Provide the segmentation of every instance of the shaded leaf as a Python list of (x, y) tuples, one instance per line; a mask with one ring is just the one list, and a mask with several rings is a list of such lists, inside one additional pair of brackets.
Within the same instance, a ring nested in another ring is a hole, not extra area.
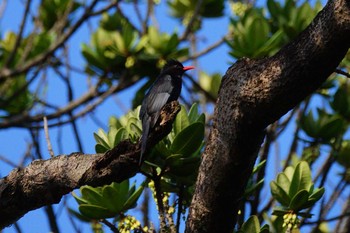
[(298, 163), (295, 169), (293, 177), (291, 183), (289, 192), (289, 196), (293, 197), (301, 190), (306, 189), (304, 190), (309, 190), (312, 184), (311, 172), (307, 162), (303, 161), (299, 162), (301, 163)]
[(288, 195), (275, 181), (271, 181), (270, 185), (272, 196), (280, 203), (284, 206), (289, 206), (290, 202), (291, 201), (289, 196)]
[(97, 205), (87, 204), (83, 204), (79, 206), (79, 210), (82, 214), (83, 215), (89, 218), (96, 219), (101, 219), (114, 217), (116, 215), (115, 213), (110, 211), (106, 208)]
[(178, 134), (176, 136), (170, 148), (171, 151), (176, 154), (182, 154), (187, 157), (191, 155), (193, 153), (197, 151), (202, 142), (204, 135), (204, 125), (201, 123), (197, 122), (191, 125), (190, 125), (183, 130)]
[(309, 192), (307, 190), (303, 189), (304, 190), (300, 190), (297, 194), (293, 196), (289, 206), (289, 208), (296, 212), (300, 211), (299, 210), (307, 208), (307, 207), (303, 206), (308, 202)]

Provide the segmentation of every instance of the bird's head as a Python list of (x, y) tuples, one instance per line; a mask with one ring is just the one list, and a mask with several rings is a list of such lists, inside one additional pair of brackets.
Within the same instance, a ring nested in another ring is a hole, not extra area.
[(179, 61), (175, 60), (171, 59), (173, 60), (168, 60), (166, 64), (164, 66), (161, 73), (166, 73), (175, 75), (179, 75), (181, 76), (185, 71), (190, 70), (196, 68), (193, 66), (183, 66)]

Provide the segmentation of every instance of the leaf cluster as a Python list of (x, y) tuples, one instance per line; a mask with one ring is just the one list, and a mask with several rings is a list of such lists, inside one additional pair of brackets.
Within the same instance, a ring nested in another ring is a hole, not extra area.
[(229, 54), (235, 58), (247, 57), (252, 58), (259, 58), (275, 54), (282, 46), (295, 37), (308, 25), (321, 8), (321, 4), (318, 2), (313, 8), (308, 1), (304, 1), (300, 6), (293, 0), (287, 0), (283, 7), (279, 2), (272, 0), (267, 0), (267, 12), (262, 8), (252, 7), (251, 5), (238, 2), (232, 4), (233, 11), (236, 15), (231, 18), (231, 27), (232, 39), (228, 39), (227, 44), (233, 49)]
[(282, 216), (290, 212), (296, 213), (298, 215), (306, 217), (312, 217), (308, 214), (306, 215), (300, 211), (306, 209), (312, 206), (323, 196), (324, 192), (324, 188), (315, 189), (312, 181), (310, 168), (307, 162), (303, 161), (296, 165), (296, 167), (288, 166), (283, 173), (278, 174), (276, 181), (272, 181), (270, 184), (272, 196), (282, 205), (282, 207), (274, 210), (273, 214), (280, 216)]
[(78, 202), (79, 206), (79, 213), (72, 210), (76, 216), (85, 221), (89, 221), (93, 219), (97, 220), (102, 219), (109, 218), (113, 218), (117, 219), (129, 210), (135, 207), (138, 199), (142, 193), (144, 186), (142, 183), (137, 189), (135, 183), (129, 188), (129, 180), (126, 180), (118, 184), (114, 182), (112, 184), (101, 187), (82, 186), (80, 189), (81, 197), (74, 193), (72, 193), (74, 198)]

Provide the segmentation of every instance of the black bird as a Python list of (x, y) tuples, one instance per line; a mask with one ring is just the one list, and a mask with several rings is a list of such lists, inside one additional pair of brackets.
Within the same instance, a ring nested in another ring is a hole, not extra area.
[(179, 61), (173, 60), (169, 60), (164, 66), (160, 74), (150, 88), (144, 98), (140, 111), (139, 117), (142, 122), (142, 131), (141, 154), (139, 163), (141, 164), (143, 155), (144, 155), (146, 148), (148, 136), (150, 132), (155, 125), (159, 117), (162, 107), (166, 104), (172, 101), (177, 100), (180, 94), (182, 86), (182, 76), (185, 71), (195, 68), (192, 66), (183, 66)]

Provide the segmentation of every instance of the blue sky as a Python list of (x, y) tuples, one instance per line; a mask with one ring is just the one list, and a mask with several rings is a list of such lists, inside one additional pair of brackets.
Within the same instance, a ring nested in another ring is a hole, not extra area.
[[(10, 158), (15, 162), (19, 162), (26, 149), (27, 142), (30, 141), (30, 136), (27, 131), (19, 129), (12, 129), (8, 130), (0, 130), (0, 138), (1, 142), (0, 155)], [(116, 99), (124, 105), (128, 110), (130, 106), (131, 99), (135, 91), (143, 83), (140, 83), (124, 91), (104, 102), (93, 112), (106, 127), (108, 124), (108, 118), (113, 115), (119, 116), (125, 113), (116, 103)], [(210, 73), (217, 72), (224, 74), (229, 65), (233, 62), (232, 58), (228, 55), (228, 47), (224, 45), (211, 53), (201, 58), (198, 68)], [(203, 40), (198, 46), (199, 50), (213, 43), (226, 34), (229, 21), (228, 17), (224, 17), (219, 19), (209, 19), (204, 21), (203, 28), (198, 36)], [(50, 134), (54, 152), (57, 154), (68, 154), (79, 150), (74, 140), (73, 133), (70, 126), (65, 126), (60, 129), (54, 128), (50, 130)], [(0, 20), (0, 28), (2, 33), (11, 30), (17, 32), (22, 15), (23, 7), (23, 1), (17, 0), (7, 1), (7, 6), (3, 16)], [(43, 210), (37, 210), (29, 213), (22, 218), (19, 223), (24, 232), (37, 233), (49, 231), (47, 221)], [(69, 45), (71, 49), (70, 58), (74, 66), (84, 68), (85, 62), (78, 49), (82, 43), (89, 43), (89, 31), (86, 25), (83, 28), (79, 29), (69, 41)], [(78, 121), (80, 134), (84, 135), (83, 146), (85, 153), (94, 153), (94, 148), (95, 142), (93, 138), (93, 132), (97, 131), (99, 127), (92, 121), (90, 117), (84, 117)], [(173, 32), (174, 28), (181, 32), (182, 30), (177, 21), (168, 17), (166, 8), (165, 1), (161, 1), (160, 7), (156, 9), (156, 15), (160, 24), (160, 29), (165, 32)], [(47, 94), (49, 101), (64, 104), (66, 93), (62, 93), (63, 87), (63, 83), (53, 77), (54, 73), (48, 73), (49, 88)], [(73, 232), (70, 228), (70, 224), (64, 209), (56, 205), (54, 207), (59, 217), (59, 225), (61, 228), (61, 232)], [(84, 81), (86, 77), (76, 74), (72, 80), (76, 86), (75, 96), (77, 97), (83, 93), (87, 88)], [(0, 176), (6, 176), (13, 168), (10, 166), (0, 161)], [(282, 135), (281, 141), (286, 142), (290, 141), (289, 134), (295, 126), (291, 125), (285, 134)], [(43, 152), (47, 151), (45, 139), (43, 133), (40, 137), (40, 144)], [(133, 14), (134, 11), (132, 7), (123, 5), (126, 14)], [(76, 208), (75, 202), (68, 194), (66, 198), (72, 208)], [(288, 144), (282, 144), (279, 149), (282, 154), (288, 148)], [(268, 166), (274, 168), (278, 165), (271, 158)], [(61, 150), (58, 141), (59, 135), (64, 135)], [(14, 227), (4, 229), (4, 233), (10, 233), (15, 232)], [(81, 225), (83, 232), (89, 232), (89, 226), (85, 225)], [(93, 19), (92, 26), (97, 25), (97, 21)], [(30, 30), (31, 26), (27, 24), (27, 30)], [(49, 158), (48, 152), (44, 158)], [(273, 177), (267, 177), (268, 182)], [(36, 7), (39, 1), (35, 1)], [(226, 16), (230, 13), (226, 11)]]

